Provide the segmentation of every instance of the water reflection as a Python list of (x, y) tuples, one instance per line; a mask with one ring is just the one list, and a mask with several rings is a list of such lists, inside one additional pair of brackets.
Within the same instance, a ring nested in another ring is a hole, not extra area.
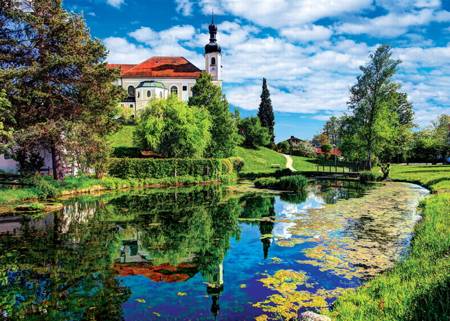
[[(388, 244), (398, 252), (405, 248), (405, 238), (410, 234), (414, 222), (413, 217), (392, 214), (389, 218), (405, 232), (399, 233), (379, 227), (383, 221), (372, 215), (355, 215), (351, 206), (344, 207), (339, 200), (355, 201), (366, 192), (365, 188), (332, 182), (312, 185), (307, 193), (276, 196), (259, 194), (255, 195), (229, 195), (221, 188), (211, 187), (140, 191), (118, 194), (109, 194), (98, 198), (84, 197), (67, 202), (61, 212), (39, 217), (1, 217), (0, 222), (0, 311), (6, 320), (186, 320), (252, 320), (256, 317), (271, 318), (281, 314), (286, 320), (302, 309), (326, 306), (344, 288), (360, 285), (359, 274), (341, 274), (359, 263), (362, 271), (370, 268), (363, 259), (360, 263), (355, 256), (344, 255), (344, 262), (330, 267), (329, 262), (337, 262), (332, 254), (336, 247), (343, 245), (353, 250), (352, 244), (362, 244), (370, 239), (374, 243), (394, 240)], [(411, 205), (401, 207), (405, 213), (411, 210)], [(364, 203), (367, 195), (359, 199)], [(389, 203), (391, 207), (403, 205)]]

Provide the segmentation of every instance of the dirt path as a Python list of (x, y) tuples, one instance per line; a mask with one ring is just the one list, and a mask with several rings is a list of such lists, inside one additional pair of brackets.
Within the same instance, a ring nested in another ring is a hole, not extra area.
[(290, 169), (292, 171), (296, 171), (294, 167), (293, 166), (293, 160), (291, 156), (286, 154), (283, 154), (283, 155), (286, 159), (286, 168)]

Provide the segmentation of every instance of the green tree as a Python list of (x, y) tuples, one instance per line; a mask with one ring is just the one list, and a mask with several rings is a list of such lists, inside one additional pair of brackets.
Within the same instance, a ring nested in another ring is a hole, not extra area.
[(275, 137), (274, 132), (275, 121), (273, 109), (269, 90), (267, 86), (267, 82), (265, 78), (263, 78), (262, 91), (261, 96), (261, 100), (258, 112), (258, 117), (260, 120), (262, 126), (268, 128), (270, 135), (270, 143), (273, 145), (275, 141)]
[(288, 141), (284, 140), (286, 141), (279, 142), (277, 145), (277, 151), (281, 153), (289, 154), (290, 152), (291, 147)]
[(0, 91), (0, 153), (5, 153), (9, 148), (13, 140), (13, 129), (10, 127), (5, 127), (5, 122), (11, 122), (12, 118), (11, 113), (11, 104), (7, 98), (4, 91)]
[[(65, 147), (68, 143), (68, 132), (74, 123), (83, 123), (90, 129), (84, 134), (103, 136), (115, 129), (112, 117), (115, 108), (123, 93), (121, 89), (112, 84), (117, 77), (117, 71), (108, 69), (104, 62), (108, 52), (99, 40), (92, 39), (82, 17), (64, 10), (60, 0), (51, 1), (41, 0), (22, 2), (20, 9), (14, 0), (3, 0), (0, 13), (0, 34), (2, 41), (0, 45), (0, 89), (4, 89), (12, 106), (12, 112), (15, 123), (11, 125), (15, 130), (17, 146), (16, 150), (26, 155), (38, 148), (45, 148), (52, 152), (53, 174), (55, 179), (62, 179), (64, 175)], [(87, 139), (90, 137), (79, 137), (76, 139)], [(103, 147), (98, 154), (104, 154)]]
[(450, 153), (450, 116), (443, 114), (438, 117), (431, 125), (413, 134), (412, 143), (412, 149), (408, 159), (411, 161), (420, 162), (431, 162), (435, 163), (441, 159), (445, 159)]
[(270, 142), (270, 134), (269, 130), (261, 125), (259, 118), (255, 117), (245, 118), (240, 120), (239, 127), (239, 133), (243, 138), (242, 145), (247, 147), (254, 148), (261, 146), (267, 146)]
[(329, 138), (330, 143), (334, 146), (340, 145), (339, 144), (339, 132), (340, 122), (338, 117), (334, 116), (332, 116), (325, 124), (323, 129), (323, 133)]
[(238, 141), (237, 127), (237, 123), (231, 112), (230, 112), (228, 103), (222, 92), (220, 87), (212, 83), (212, 79), (210, 75), (206, 73), (202, 73), (200, 77), (197, 79), (196, 83), (192, 89), (193, 95), (189, 100), (189, 106), (195, 106), (206, 109), (210, 114), (212, 123), (211, 130), (211, 140), (207, 149), (206, 156), (210, 157), (225, 158), (233, 155)]
[(187, 104), (172, 96), (165, 100), (153, 100), (141, 115), (136, 127), (134, 139), (137, 145), (141, 148), (154, 151), (166, 157), (203, 157), (210, 143), (211, 137), (210, 131), (211, 125), (211, 121), (208, 111), (202, 108), (196, 107), (188, 107)]
[(443, 114), (438, 117), (436, 121), (432, 123), (434, 136), (436, 140), (436, 144), (441, 158), (447, 158), (450, 154), (450, 115)]
[(370, 61), (367, 65), (359, 67), (363, 74), (357, 77), (357, 82), (350, 90), (351, 96), (348, 104), (354, 118), (355, 133), (359, 138), (359, 143), (362, 143), (366, 154), (366, 161), (368, 169), (372, 168), (372, 162), (374, 155), (380, 146), (379, 142), (384, 135), (383, 130), (386, 126), (382, 122), (390, 120), (380, 115), (386, 116), (388, 112), (386, 108), (386, 104), (397, 85), (391, 81), (394, 75), (400, 62), (391, 58), (392, 54), (390, 46), (382, 45), (374, 53), (370, 55)]

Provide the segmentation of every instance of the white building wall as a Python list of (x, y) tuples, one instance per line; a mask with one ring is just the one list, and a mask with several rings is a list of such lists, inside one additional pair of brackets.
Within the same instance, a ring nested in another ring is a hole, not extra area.
[[(214, 53), (209, 53), (205, 55), (205, 69), (212, 77), (213, 82), (220, 85), (221, 87), (222, 79), (222, 58), (221, 53), (217, 52), (212, 52)], [(213, 62), (214, 59), (214, 64)]]
[[(190, 90), (196, 82), (196, 78), (122, 78), (121, 82), (123, 89), (127, 90), (129, 86), (133, 86), (135, 88), (143, 81), (154, 81), (162, 83), (170, 93), (170, 89), (174, 86), (176, 86), (178, 90), (178, 98), (183, 101), (187, 102), (192, 95), (192, 91)], [(184, 87), (187, 90), (183, 90)], [(136, 107), (139, 109), (139, 106)]]

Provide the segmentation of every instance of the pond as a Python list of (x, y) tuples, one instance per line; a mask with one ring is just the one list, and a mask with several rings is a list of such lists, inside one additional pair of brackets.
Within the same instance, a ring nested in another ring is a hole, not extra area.
[(9, 320), (291, 320), (304, 310), (319, 311), (328, 307), (344, 290), (359, 286), (366, 280), (389, 268), (407, 252), (415, 223), (420, 217), (416, 210), (419, 200), (428, 192), (414, 184), (388, 183), (380, 187), (369, 187), (350, 182), (322, 182), (310, 185), (307, 193), (278, 195), (229, 193), (223, 188), (215, 186), (159, 190), (142, 190), (98, 196), (86, 196), (66, 201), (63, 211), (35, 217), (8, 216), (0, 219), (0, 315)]

